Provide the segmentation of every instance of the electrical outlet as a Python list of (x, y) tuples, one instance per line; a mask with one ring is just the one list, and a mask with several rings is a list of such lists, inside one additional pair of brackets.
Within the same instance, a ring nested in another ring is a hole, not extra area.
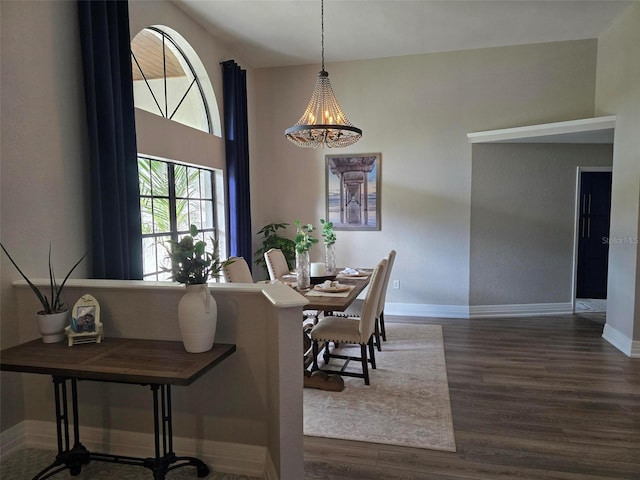
[(398, 289), (400, 288), (400, 284), (399, 280), (394, 280), (393, 283), (393, 289)]

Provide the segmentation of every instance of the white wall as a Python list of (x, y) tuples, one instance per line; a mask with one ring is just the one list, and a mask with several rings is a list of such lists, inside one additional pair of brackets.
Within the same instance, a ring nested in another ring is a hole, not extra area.
[(625, 14), (612, 24), (599, 39), (596, 99), (596, 111), (598, 115), (615, 114), (617, 118), (614, 145), (612, 181), (613, 185), (610, 239), (620, 239), (610, 245), (607, 324), (605, 328), (605, 336), (627, 354), (633, 350), (640, 357), (640, 293), (638, 287), (640, 276), (640, 257), (638, 253), (640, 176), (640, 2), (633, 2)]
[[(337, 153), (381, 152), (382, 231), (376, 232), (339, 232), (336, 247), (338, 265), (372, 266), (393, 247), (398, 253), (392, 278), (400, 280), (400, 290), (388, 290), (388, 303), (417, 306), (438, 305), (466, 306), (469, 302), (471, 173), (471, 148), (465, 135), (469, 132), (589, 117), (593, 115), (597, 42), (589, 40), (403, 57), (327, 65), (334, 91), (347, 117), (364, 132), (361, 141)], [(299, 220), (316, 224), (324, 215), (324, 155), (334, 151), (301, 149), (285, 140), (283, 130), (296, 122), (309, 101), (319, 65), (256, 70), (257, 123), (261, 126), (253, 140), (257, 146), (257, 154), (252, 156), (252, 165), (260, 180), (252, 188), (252, 195), (259, 197), (259, 207), (254, 216), (255, 228), (270, 222)], [(312, 257), (320, 258), (322, 248), (313, 248)]]

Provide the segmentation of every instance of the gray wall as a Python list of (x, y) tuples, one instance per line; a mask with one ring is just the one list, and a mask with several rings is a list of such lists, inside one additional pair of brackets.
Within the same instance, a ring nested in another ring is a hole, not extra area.
[(607, 325), (630, 341), (636, 340), (636, 353), (640, 357), (640, 292), (638, 285), (640, 274), (640, 258), (638, 251), (640, 180), (640, 2), (635, 1), (624, 15), (615, 21), (599, 39), (596, 101), (596, 110), (598, 115), (616, 114), (617, 118), (614, 144), (612, 212), (610, 237), (621, 239), (621, 243), (612, 244), (610, 248)]
[(612, 164), (612, 145), (534, 144), (477, 144), (473, 146), (471, 202), (470, 305), (493, 305), (572, 302), (572, 289), (576, 180), (576, 166), (603, 166)]

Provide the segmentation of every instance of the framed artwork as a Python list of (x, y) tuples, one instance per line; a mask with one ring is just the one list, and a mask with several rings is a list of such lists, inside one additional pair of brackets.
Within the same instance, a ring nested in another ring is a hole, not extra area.
[(380, 169), (381, 153), (371, 153), (369, 154), (358, 154), (326, 155), (326, 218), (332, 222), (335, 230), (380, 230)]

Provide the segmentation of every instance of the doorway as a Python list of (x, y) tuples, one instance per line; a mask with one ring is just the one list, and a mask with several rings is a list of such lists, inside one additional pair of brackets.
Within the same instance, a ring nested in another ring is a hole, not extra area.
[(579, 167), (577, 177), (576, 220), (576, 263), (574, 284), (575, 288), (575, 311), (606, 311), (609, 233), (611, 202), (611, 185), (612, 171), (611, 167)]

